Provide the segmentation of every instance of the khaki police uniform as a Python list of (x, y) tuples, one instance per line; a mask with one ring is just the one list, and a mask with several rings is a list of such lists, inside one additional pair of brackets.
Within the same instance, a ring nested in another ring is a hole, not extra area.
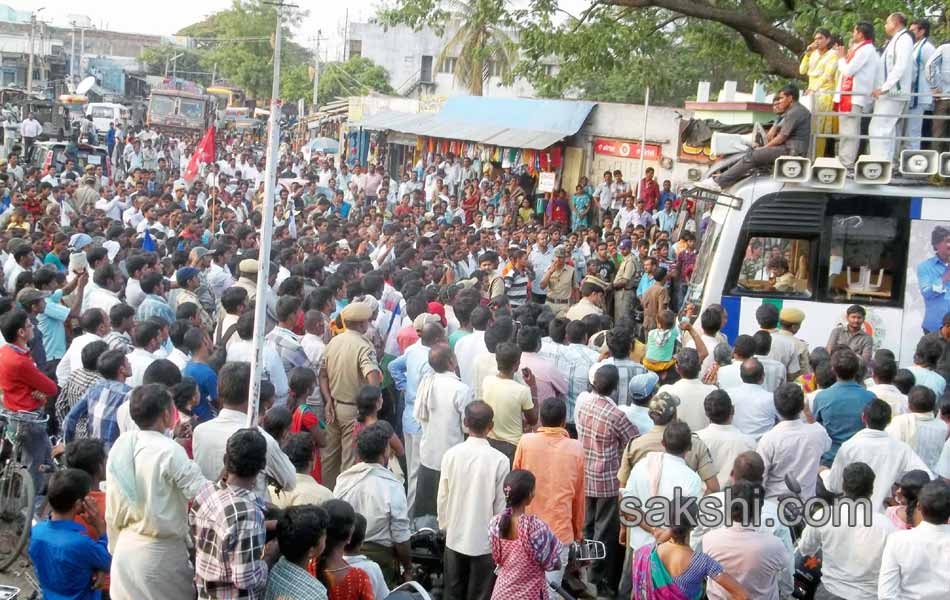
[(546, 289), (547, 294), (545, 303), (550, 306), (556, 317), (560, 316), (568, 310), (573, 292), (576, 287), (576, 270), (572, 267), (566, 264), (559, 269), (553, 272), (548, 279), (548, 285)]
[(339, 474), (356, 463), (353, 434), (357, 415), (356, 398), (360, 388), (368, 383), (368, 376), (374, 371), (380, 371), (375, 349), (370, 341), (364, 335), (349, 329), (336, 336), (327, 344), (320, 368), (326, 371), (329, 382), (330, 391), (334, 401), (335, 417), (334, 422), (327, 425), (327, 447), (323, 449), (322, 460), (323, 484), (332, 489)]
[(629, 317), (633, 314), (635, 298), (635, 291), (637, 283), (638, 257), (632, 253), (624, 257), (613, 280), (614, 285), (623, 281), (623, 287), (614, 291), (614, 318), (615, 322), (622, 317)]

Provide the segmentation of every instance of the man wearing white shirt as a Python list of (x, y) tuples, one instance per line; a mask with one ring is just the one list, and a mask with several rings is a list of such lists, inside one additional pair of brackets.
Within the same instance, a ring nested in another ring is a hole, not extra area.
[(709, 421), (709, 425), (695, 432), (710, 450), (714, 466), (718, 473), (717, 477), (721, 490), (730, 485), (731, 481), (732, 466), (738, 456), (745, 452), (754, 451), (756, 447), (756, 442), (754, 438), (738, 430), (732, 423), (734, 409), (731, 399), (725, 391), (715, 390), (706, 396), (703, 404), (705, 414)]
[[(934, 116), (950, 116), (950, 43), (944, 43), (937, 48), (928, 62), (925, 69), (929, 85), (934, 96)], [(932, 122), (932, 137), (943, 138), (950, 129), (950, 121), (935, 118)], [(933, 144), (934, 149), (946, 151), (948, 147), (947, 142)]]
[(121, 303), (117, 293), (120, 286), (121, 278), (118, 274), (116, 268), (110, 264), (106, 264), (97, 268), (93, 274), (93, 286), (88, 286), (87, 289), (91, 288), (89, 292), (83, 299), (83, 310), (85, 311), (93, 308), (100, 309), (106, 314), (110, 314), (112, 307)]
[(908, 115), (904, 127), (904, 135), (911, 138), (904, 141), (903, 146), (908, 149), (920, 149), (923, 121), (923, 114), (931, 109), (933, 105), (933, 98), (926, 74), (926, 66), (935, 51), (933, 44), (929, 41), (930, 23), (924, 19), (919, 19), (910, 24), (909, 31), (914, 37), (915, 42), (911, 58), (912, 80), (911, 78), (912, 93), (922, 95), (910, 97), (908, 107)]
[(897, 528), (884, 513), (870, 509), (870, 499), (874, 486), (875, 474), (868, 465), (858, 462), (850, 465), (844, 470), (842, 486), (845, 498), (832, 509), (824, 505), (814, 516), (820, 523), (826, 510), (834, 510), (838, 524), (830, 521), (819, 526), (806, 525), (799, 543), (799, 552), (804, 556), (814, 556), (820, 551), (822, 555), (822, 568), (821, 587), (814, 598), (876, 598), (882, 557), (887, 539)]
[(534, 275), (531, 282), (532, 301), (539, 303), (543, 303), (547, 295), (547, 290), (541, 288), (540, 284), (542, 277), (540, 276), (547, 271), (554, 259), (554, 248), (550, 246), (547, 232), (542, 231), (537, 234), (537, 243), (532, 247), (528, 257), (528, 262)]
[[(481, 600), (488, 600), (491, 596), (494, 579), (494, 568), (488, 531), (491, 518), (505, 509), (504, 481), (510, 470), (508, 457), (488, 444), (487, 436), (493, 425), (493, 410), (485, 402), (471, 402), (464, 408), (464, 423), (470, 433), (468, 439), (448, 449), (441, 460), (437, 504), (439, 527), (446, 531), (445, 579), (448, 597)], [(479, 485), (472, 485), (472, 481), (478, 481)]]
[[(263, 377), (271, 382), (275, 389), (275, 406), (280, 406), (286, 403), (289, 391), (289, 381), (279, 353), (271, 342), (266, 342), (264, 346), (263, 355)], [(254, 311), (246, 311), (237, 321), (236, 334), (240, 339), (228, 344), (227, 353), (227, 362), (245, 362), (250, 363), (251, 357), (254, 352), (253, 336), (254, 328)]]
[(752, 337), (756, 344), (756, 351), (754, 357), (762, 364), (764, 371), (764, 381), (763, 385), (767, 391), (773, 392), (780, 386), (786, 382), (787, 372), (786, 368), (781, 362), (770, 357), (770, 349), (777, 336), (766, 331), (759, 331)]
[(111, 187), (104, 187), (101, 192), (101, 197), (94, 205), (97, 210), (102, 210), (106, 215), (110, 219), (117, 221), (121, 220), (123, 211), (127, 208), (123, 198), (116, 196)]
[(742, 363), (755, 355), (755, 343), (751, 335), (740, 335), (736, 337), (733, 349), (732, 362), (719, 368), (717, 372), (717, 381), (719, 388), (727, 390), (741, 385), (740, 368)]
[(786, 381), (794, 381), (800, 373), (799, 352), (795, 339), (790, 336), (778, 335), (780, 318), (780, 311), (773, 303), (763, 303), (756, 310), (755, 316), (761, 331), (768, 333), (771, 341), (766, 342), (763, 336), (753, 336), (756, 341), (756, 354), (763, 354), (781, 363), (786, 369), (786, 379), (775, 384), (772, 378), (767, 378), (769, 385), (776, 385), (769, 389), (775, 389), (779, 383)]
[(876, 510), (883, 510), (884, 500), (890, 496), (893, 484), (900, 476), (908, 471), (918, 469), (931, 473), (928, 467), (907, 444), (888, 435), (884, 430), (891, 418), (891, 411), (888, 403), (874, 398), (865, 408), (862, 417), (865, 427), (840, 446), (830, 470), (821, 476), (827, 489), (834, 493), (842, 493), (843, 475), (845, 467), (855, 462), (864, 462), (872, 468), (875, 474), (874, 491), (871, 497), (872, 507)]
[(871, 92), (874, 101), (874, 115), (870, 122), (868, 132), (871, 137), (869, 145), (870, 155), (891, 161), (894, 157), (896, 128), (901, 115), (908, 105), (909, 95), (913, 88), (913, 69), (912, 58), (915, 41), (914, 36), (907, 29), (907, 18), (901, 13), (893, 13), (885, 20), (885, 31), (890, 39), (882, 54), (881, 67), (878, 71), (883, 73), (883, 82)]
[(485, 330), (491, 318), (491, 313), (486, 307), (478, 306), (472, 312), (471, 323), (473, 328), (473, 332), (457, 341), (454, 349), (459, 367), (461, 381), (474, 390), (475, 376), (475, 367), (479, 357), (489, 353), (485, 341)]
[(112, 328), (107, 314), (100, 309), (91, 309), (82, 314), (80, 321), (80, 325), (84, 333), (74, 338), (62, 359), (57, 366), (56, 371), (57, 382), (61, 388), (65, 385), (72, 371), (81, 367), (81, 352), (91, 342), (101, 340)]
[(764, 370), (760, 361), (755, 358), (750, 358), (741, 363), (739, 370), (742, 383), (738, 386), (725, 389), (736, 407), (733, 422), (736, 428), (757, 440), (773, 427), (777, 420), (777, 415), (773, 401), (773, 394), (764, 388)]
[(155, 353), (161, 346), (161, 327), (151, 321), (145, 321), (136, 325), (133, 331), (133, 351), (128, 354), (128, 359), (131, 372), (126, 382), (132, 388), (142, 385), (146, 369), (158, 358)]
[(898, 370), (898, 365), (893, 359), (879, 363), (875, 363), (872, 373), (872, 377), (874, 384), (867, 386), (867, 390), (890, 405), (892, 410), (892, 415), (896, 416), (908, 412), (908, 400), (907, 395), (903, 394), (893, 383), (894, 378)]
[(781, 421), (762, 436), (758, 443), (757, 449), (765, 464), (764, 485), (767, 498), (777, 498), (791, 493), (784, 481), (789, 476), (800, 484), (802, 499), (807, 500), (814, 497), (821, 456), (831, 448), (832, 439), (819, 423), (806, 423), (801, 418), (804, 407), (804, 393), (797, 384), (783, 384), (774, 394), (774, 407)]
[(908, 395), (908, 404), (910, 412), (906, 414), (894, 416), (885, 431), (896, 439), (907, 443), (930, 469), (935, 469), (948, 436), (947, 423), (933, 415), (936, 404), (936, 396), (931, 389), (917, 384), (910, 391)]
[[(195, 427), (192, 442), (194, 460), (206, 478), (212, 481), (218, 480), (222, 469), (227, 442), (233, 433), (247, 426), (248, 390), (250, 383), (250, 366), (242, 363), (229, 363), (222, 366), (218, 382), (218, 399), (222, 408), (216, 417)], [(267, 444), (265, 469), (258, 474), (254, 490), (260, 499), (266, 501), (269, 497), (266, 485), (266, 477), (273, 479), (281, 489), (291, 491), (295, 488), (297, 480), (295, 468), (276, 440), (258, 426)]]
[(860, 144), (859, 136), (861, 115), (871, 107), (873, 100), (869, 95), (874, 88), (880, 60), (874, 45), (874, 26), (867, 22), (859, 22), (853, 28), (850, 49), (846, 54), (844, 46), (837, 46), (838, 60), (838, 70), (841, 76), (838, 87), (840, 110), (851, 114), (839, 116), (839, 130), (842, 137), (839, 142), (838, 155), (843, 165), (852, 168), (858, 156)]
[(701, 364), (697, 351), (692, 348), (685, 348), (676, 354), (676, 370), (681, 378), (672, 385), (665, 385), (660, 388), (659, 393), (665, 391), (679, 398), (680, 404), (677, 410), (678, 418), (689, 425), (692, 431), (698, 431), (708, 426), (709, 422), (705, 409), (705, 400), (713, 392), (718, 391), (715, 386), (704, 384), (699, 378)]
[(413, 513), (414, 517), (437, 514), (437, 507), (434, 501), (437, 497), (442, 460), (448, 450), (464, 441), (463, 420), (466, 406), (474, 400), (471, 389), (462, 382), (456, 373), (457, 365), (455, 357), (447, 344), (437, 344), (429, 353), (429, 363), (434, 371), (423, 376), (414, 403), (414, 416), (421, 426), (422, 432), (419, 447), (419, 464)]
[(945, 481), (932, 481), (924, 486), (919, 494), (917, 511), (922, 521), (913, 529), (895, 532), (889, 536), (885, 545), (878, 582), (878, 600), (944, 600), (950, 587), (950, 524), (950, 487)]

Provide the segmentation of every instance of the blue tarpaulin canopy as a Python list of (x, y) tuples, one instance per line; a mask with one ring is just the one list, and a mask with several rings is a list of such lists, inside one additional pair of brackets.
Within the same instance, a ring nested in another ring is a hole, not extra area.
[(583, 125), (595, 103), (579, 101), (492, 98), (469, 96), (448, 98), (439, 113), (417, 113), (382, 112), (369, 117), (356, 125), (365, 129), (388, 130), (423, 136), (470, 141), (510, 148), (546, 149), (564, 138), (575, 134)]

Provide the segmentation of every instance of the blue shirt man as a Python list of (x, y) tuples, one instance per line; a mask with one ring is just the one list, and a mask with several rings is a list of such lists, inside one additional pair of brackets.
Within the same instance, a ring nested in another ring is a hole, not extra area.
[(44, 312), (37, 316), (37, 323), (42, 336), (42, 340), (48, 362), (62, 359), (66, 352), (67, 348), (66, 340), (65, 323), (70, 313), (70, 308), (61, 304), (62, 290), (57, 290), (47, 298)]
[(926, 334), (940, 329), (944, 315), (950, 312), (950, 229), (942, 226), (936, 226), (931, 233), (931, 244), (935, 255), (921, 262), (917, 267), (917, 273), (919, 288), (925, 304), (925, 312), (922, 327)]
[[(813, 413), (816, 421), (824, 426), (832, 441), (832, 447), (822, 455), (821, 464), (830, 467), (838, 450), (843, 443), (864, 427), (862, 417), (864, 409), (868, 403), (877, 397), (853, 380), (841, 380), (839, 375), (839, 380), (829, 388), (818, 393), (815, 398)], [(857, 359), (855, 355), (855, 368), (857, 365)]]
[(97, 600), (101, 598), (101, 591), (91, 589), (92, 578), (95, 571), (109, 572), (111, 563), (105, 534), (96, 541), (88, 536), (84, 526), (72, 520), (46, 520), (39, 523), (32, 528), (29, 550), (29, 554), (42, 589), (43, 598), (47, 600)]
[(392, 361), (389, 365), (389, 370), (397, 389), (405, 392), (405, 407), (403, 413), (403, 433), (408, 434), (421, 434), (421, 426), (414, 416), (414, 402), (419, 385), (423, 376), (432, 369), (428, 362), (429, 355), (431, 348), (423, 344), (421, 339), (410, 346), (403, 355)]
[(212, 404), (217, 398), (217, 376), (214, 370), (206, 364), (192, 361), (185, 366), (183, 375), (191, 377), (195, 380), (199, 390), (200, 398), (199, 402), (193, 409), (193, 413), (201, 423), (216, 417)]

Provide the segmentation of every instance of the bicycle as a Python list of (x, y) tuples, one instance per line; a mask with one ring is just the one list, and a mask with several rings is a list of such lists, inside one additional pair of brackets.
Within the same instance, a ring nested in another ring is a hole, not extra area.
[(31, 476), (26, 465), (22, 460), (23, 450), (22, 439), (25, 429), (37, 425), (45, 425), (49, 417), (39, 413), (29, 412), (11, 412), (0, 409), (0, 439), (3, 446), (3, 463), (0, 469), (0, 573), (5, 572), (19, 557), (25, 548), (29, 539), (34, 515), (36, 490)]

